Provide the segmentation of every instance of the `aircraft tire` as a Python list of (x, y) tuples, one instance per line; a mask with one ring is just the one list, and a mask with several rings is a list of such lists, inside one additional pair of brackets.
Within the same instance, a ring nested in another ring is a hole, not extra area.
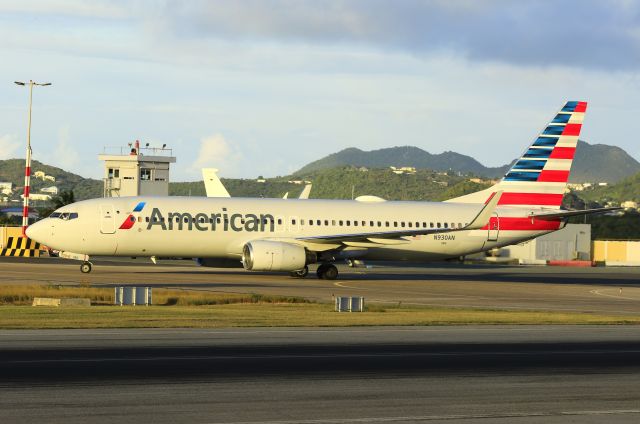
[(323, 264), (319, 266), (317, 271), (317, 275), (319, 279), (331, 280), (335, 280), (336, 279), (338, 275), (338, 271), (334, 264)]
[(90, 273), (92, 269), (92, 264), (89, 262), (83, 262), (80, 267), (81, 272), (84, 273)]

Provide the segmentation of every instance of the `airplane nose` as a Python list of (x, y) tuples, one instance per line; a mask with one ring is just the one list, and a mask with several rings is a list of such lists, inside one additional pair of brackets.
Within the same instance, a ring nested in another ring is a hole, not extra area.
[(41, 221), (33, 223), (27, 227), (26, 232), (27, 237), (38, 242), (42, 244), (46, 244), (44, 239), (46, 235), (46, 228), (47, 228), (46, 224)]

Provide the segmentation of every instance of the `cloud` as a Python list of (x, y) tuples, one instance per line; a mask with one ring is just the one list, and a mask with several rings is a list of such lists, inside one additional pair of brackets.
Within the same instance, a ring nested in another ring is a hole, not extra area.
[(18, 150), (20, 146), (20, 142), (18, 141), (16, 136), (12, 134), (8, 134), (6, 135), (0, 136), (0, 160), (15, 158)]
[(191, 172), (200, 176), (201, 168), (207, 167), (211, 167), (219, 169), (221, 173), (232, 171), (235, 166), (242, 160), (242, 154), (229, 144), (225, 138), (220, 134), (216, 134), (211, 136), (205, 137), (200, 140), (200, 145), (197, 157), (190, 167)]
[(570, 0), (555, 4), (533, 0), (513, 1), (504, 0), (470, 1), (432, 1), (410, 0), (400, 2), (381, 0), (330, 0), (319, 2), (245, 0), (225, 2), (194, 1), (188, 2), (168, 2), (145, 19), (155, 22), (149, 28), (171, 34), (183, 40), (206, 38), (256, 41), (297, 42), (317, 45), (342, 43), (364, 45), (383, 49), (402, 50), (418, 55), (451, 52), (473, 60), (502, 62), (522, 65), (546, 66), (555, 65), (603, 69), (636, 69), (640, 55), (640, 42), (637, 37), (640, 26), (640, 3), (626, 1), (604, 2), (593, 0)]
[(70, 136), (70, 125), (64, 125), (58, 129), (58, 141), (53, 152), (53, 156), (56, 165), (66, 170), (73, 170), (79, 163), (79, 156), (78, 149), (71, 143)]

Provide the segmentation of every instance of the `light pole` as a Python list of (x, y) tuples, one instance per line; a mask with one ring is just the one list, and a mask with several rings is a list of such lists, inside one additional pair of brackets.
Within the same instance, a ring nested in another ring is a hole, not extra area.
[(28, 225), (29, 213), (29, 199), (30, 187), (31, 165), (31, 147), (30, 138), (31, 126), (32, 104), (32, 98), (33, 86), (50, 86), (52, 83), (37, 83), (31, 80), (27, 83), (18, 81), (14, 81), (16, 85), (24, 86), (29, 85), (29, 103), (28, 116), (27, 139), (26, 155), (25, 174), (24, 192), (23, 199), (23, 208), (22, 231), (22, 237), (26, 238), (26, 229)]

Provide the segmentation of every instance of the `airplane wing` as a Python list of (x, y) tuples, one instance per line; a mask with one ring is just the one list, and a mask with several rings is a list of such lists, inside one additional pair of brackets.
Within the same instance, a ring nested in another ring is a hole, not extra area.
[(576, 216), (595, 214), (599, 213), (603, 213), (620, 210), (625, 208), (619, 207), (610, 207), (608, 208), (600, 208), (580, 210), (558, 210), (546, 212), (541, 212), (537, 213), (533, 212), (528, 215), (531, 219), (550, 220), (554, 220)]
[(393, 243), (405, 237), (443, 233), (448, 233), (466, 230), (472, 230), (481, 229), (487, 225), (502, 195), (502, 190), (491, 195), (488, 201), (472, 221), (472, 222), (465, 226), (457, 228), (435, 228), (411, 229), (396, 231), (387, 231), (367, 232), (321, 236), (300, 237), (295, 240), (320, 244), (328, 243), (330, 244), (341, 243), (364, 243), (387, 244)]
[(226, 189), (217, 175), (218, 169), (212, 168), (203, 168), (202, 171), (204, 183), (207, 197), (231, 197)]

